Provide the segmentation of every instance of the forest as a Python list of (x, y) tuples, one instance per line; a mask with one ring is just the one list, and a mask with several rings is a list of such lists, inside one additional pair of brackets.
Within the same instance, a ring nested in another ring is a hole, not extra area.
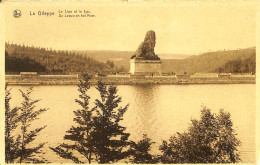
[(249, 58), (243, 59), (239, 59), (231, 61), (229, 61), (222, 67), (218, 67), (220, 68), (215, 69), (215, 72), (222, 73), (250, 73), (255, 74), (256, 70), (256, 56), (253, 52), (253, 54), (248, 57)]
[(106, 74), (112, 74), (118, 72), (124, 71), (124, 68), (119, 68), (114, 65), (110, 60), (105, 63), (96, 61), (95, 59), (88, 57), (84, 55), (80, 55), (74, 52), (55, 50), (45, 48), (21, 45), (13, 44), (6, 43), (5, 48), (5, 68), (6, 74), (19, 74), (19, 72), (23, 72), (28, 71), (38, 72), (41, 74), (72, 74), (84, 72), (88, 72), (91, 75), (97, 74), (97, 73), (105, 75)]
[(238, 73), (255, 73), (256, 59), (256, 51), (255, 47), (253, 48), (242, 49), (232, 50), (226, 50), (210, 52), (205, 53), (198, 55), (194, 55), (184, 59), (179, 59), (165, 60), (161, 61), (163, 62), (162, 68), (163, 72), (173, 72), (178, 74), (182, 74), (186, 72), (190, 74), (197, 73), (210, 73), (215, 72)]

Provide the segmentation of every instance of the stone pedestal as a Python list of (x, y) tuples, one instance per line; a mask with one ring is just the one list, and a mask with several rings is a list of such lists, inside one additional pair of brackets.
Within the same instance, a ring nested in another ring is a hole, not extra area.
[(133, 75), (148, 76), (152, 76), (161, 75), (161, 64), (162, 64), (161, 60), (145, 60), (135, 59), (131, 59), (130, 62), (130, 74)]

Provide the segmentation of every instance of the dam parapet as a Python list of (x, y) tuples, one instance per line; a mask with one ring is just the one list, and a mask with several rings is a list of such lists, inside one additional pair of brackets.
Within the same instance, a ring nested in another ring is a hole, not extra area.
[[(206, 74), (185, 74), (169, 75), (165, 76), (161, 75), (156, 76), (144, 75), (130, 75), (132, 74), (120, 75), (95, 76), (90, 80), (91, 84), (97, 84), (98, 81), (101, 81), (106, 84), (124, 85), (147, 84), (256, 84), (256, 76), (251, 74), (233, 74), (229, 73), (225, 74), (211, 73)], [(74, 75), (44, 75), (34, 74), (34, 76), (29, 75), (25, 76), (19, 75), (5, 75), (6, 83), (13, 85), (75, 85), (79, 84), (79, 81), (82, 77), (76, 74)]]

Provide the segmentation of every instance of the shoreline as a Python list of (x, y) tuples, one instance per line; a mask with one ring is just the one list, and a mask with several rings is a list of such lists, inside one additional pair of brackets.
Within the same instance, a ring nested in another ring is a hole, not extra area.
[[(132, 78), (126, 77), (122, 78), (100, 77), (95, 77), (90, 80), (90, 85), (95, 85), (100, 81), (105, 84), (108, 85), (112, 84), (117, 85), (143, 85), (147, 84), (154, 85), (194, 85), (215, 84), (256, 84), (256, 79), (219, 79), (221, 78), (215, 79), (187, 79), (165, 78), (157, 78), (153, 77), (145, 78)], [(51, 79), (26, 78), (7, 78), (6, 76), (6, 80), (5, 82), (9, 85), (30, 85), (34, 86), (39, 85), (77, 85), (80, 83), (80, 79), (61, 79), (57, 78)]]

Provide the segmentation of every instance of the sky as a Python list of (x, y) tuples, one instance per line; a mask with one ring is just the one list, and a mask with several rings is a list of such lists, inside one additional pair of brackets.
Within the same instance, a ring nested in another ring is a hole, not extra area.
[[(156, 34), (156, 41), (155, 52), (158, 54), (198, 54), (210, 51), (229, 50), (252, 47), (256, 47), (256, 29), (255, 4), (251, 1), (240, 3), (193, 3), (171, 3), (167, 5), (161, 4), (127, 3), (116, 4), (110, 3), (106, 5), (99, 3), (80, 5), (68, 3), (62, 5), (37, 5), (29, 3), (24, 3), (21, 5), (14, 5), (11, 3), (5, 7), (5, 41), (11, 43), (24, 44), (63, 50), (112, 50), (135, 51), (144, 38), (147, 31), (154, 30)], [(66, 10), (86, 10), (96, 17), (83, 17), (77, 18), (59, 17), (59, 10), (64, 12)], [(13, 18), (13, 12), (16, 8), (22, 11), (22, 16), (19, 18)], [(38, 11), (55, 12), (54, 16), (46, 16), (38, 15)], [(34, 12), (37, 15), (29, 15)]]

